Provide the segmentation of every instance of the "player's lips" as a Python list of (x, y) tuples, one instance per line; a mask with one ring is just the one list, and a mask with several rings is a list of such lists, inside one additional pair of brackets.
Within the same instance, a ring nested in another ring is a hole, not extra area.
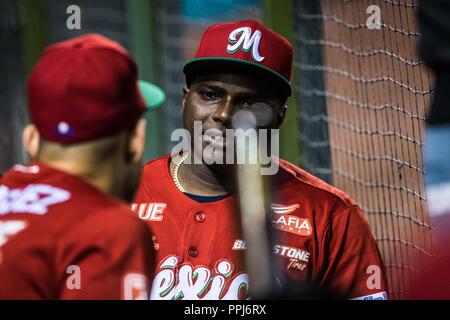
[(224, 132), (220, 130), (216, 129), (208, 129), (202, 136), (202, 140), (206, 143), (218, 149), (220, 148), (224, 148), (227, 144), (227, 140)]
[(215, 137), (204, 135), (203, 137), (203, 141), (217, 148), (223, 147), (225, 144), (225, 140), (223, 137), (219, 136), (213, 136)]

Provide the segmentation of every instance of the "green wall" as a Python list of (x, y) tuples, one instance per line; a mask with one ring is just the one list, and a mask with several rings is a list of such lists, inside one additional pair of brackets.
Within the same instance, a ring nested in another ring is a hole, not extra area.
[[(293, 44), (294, 36), (294, 14), (293, 10), (294, 6), (293, 0), (264, 0), (264, 23), (270, 28), (283, 36)], [(280, 131), (280, 156), (285, 159), (297, 165), (299, 164), (299, 151), (298, 137), (299, 131), (297, 119), (297, 106), (294, 94), (288, 101), (288, 109), (284, 123)], [(293, 88), (295, 83), (295, 74), (293, 74)]]

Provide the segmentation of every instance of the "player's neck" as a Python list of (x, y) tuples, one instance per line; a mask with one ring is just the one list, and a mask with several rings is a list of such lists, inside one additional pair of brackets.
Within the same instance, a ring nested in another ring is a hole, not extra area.
[(187, 193), (203, 196), (221, 196), (230, 194), (234, 192), (234, 183), (233, 179), (234, 175), (232, 167), (222, 168), (224, 170), (216, 170), (204, 164), (182, 164), (178, 171), (178, 179)]
[(114, 175), (114, 170), (112, 170), (109, 164), (105, 163), (100, 168), (95, 168), (84, 165), (79, 162), (65, 161), (51, 161), (39, 160), (48, 166), (67, 173), (74, 176), (77, 176), (104, 193), (109, 195), (119, 197), (119, 192), (113, 179)]

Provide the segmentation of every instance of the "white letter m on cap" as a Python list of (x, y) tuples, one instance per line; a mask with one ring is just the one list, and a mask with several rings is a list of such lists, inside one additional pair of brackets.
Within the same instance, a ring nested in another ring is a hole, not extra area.
[[(228, 39), (229, 43), (227, 47), (227, 53), (232, 54), (238, 51), (242, 47), (245, 52), (252, 50), (252, 56), (254, 60), (258, 62), (262, 62), (265, 58), (260, 55), (259, 50), (259, 45), (262, 37), (262, 33), (258, 30), (255, 31), (252, 36), (252, 31), (250, 27), (241, 27), (231, 32)], [(240, 36), (238, 40), (237, 36)]]

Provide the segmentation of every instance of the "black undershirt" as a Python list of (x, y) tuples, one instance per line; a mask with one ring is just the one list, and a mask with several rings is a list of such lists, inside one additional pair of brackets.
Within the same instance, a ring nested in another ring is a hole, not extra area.
[(187, 196), (193, 200), (199, 203), (210, 203), (220, 201), (229, 196), (225, 195), (227, 196), (203, 196), (195, 195), (187, 193), (183, 193)]

